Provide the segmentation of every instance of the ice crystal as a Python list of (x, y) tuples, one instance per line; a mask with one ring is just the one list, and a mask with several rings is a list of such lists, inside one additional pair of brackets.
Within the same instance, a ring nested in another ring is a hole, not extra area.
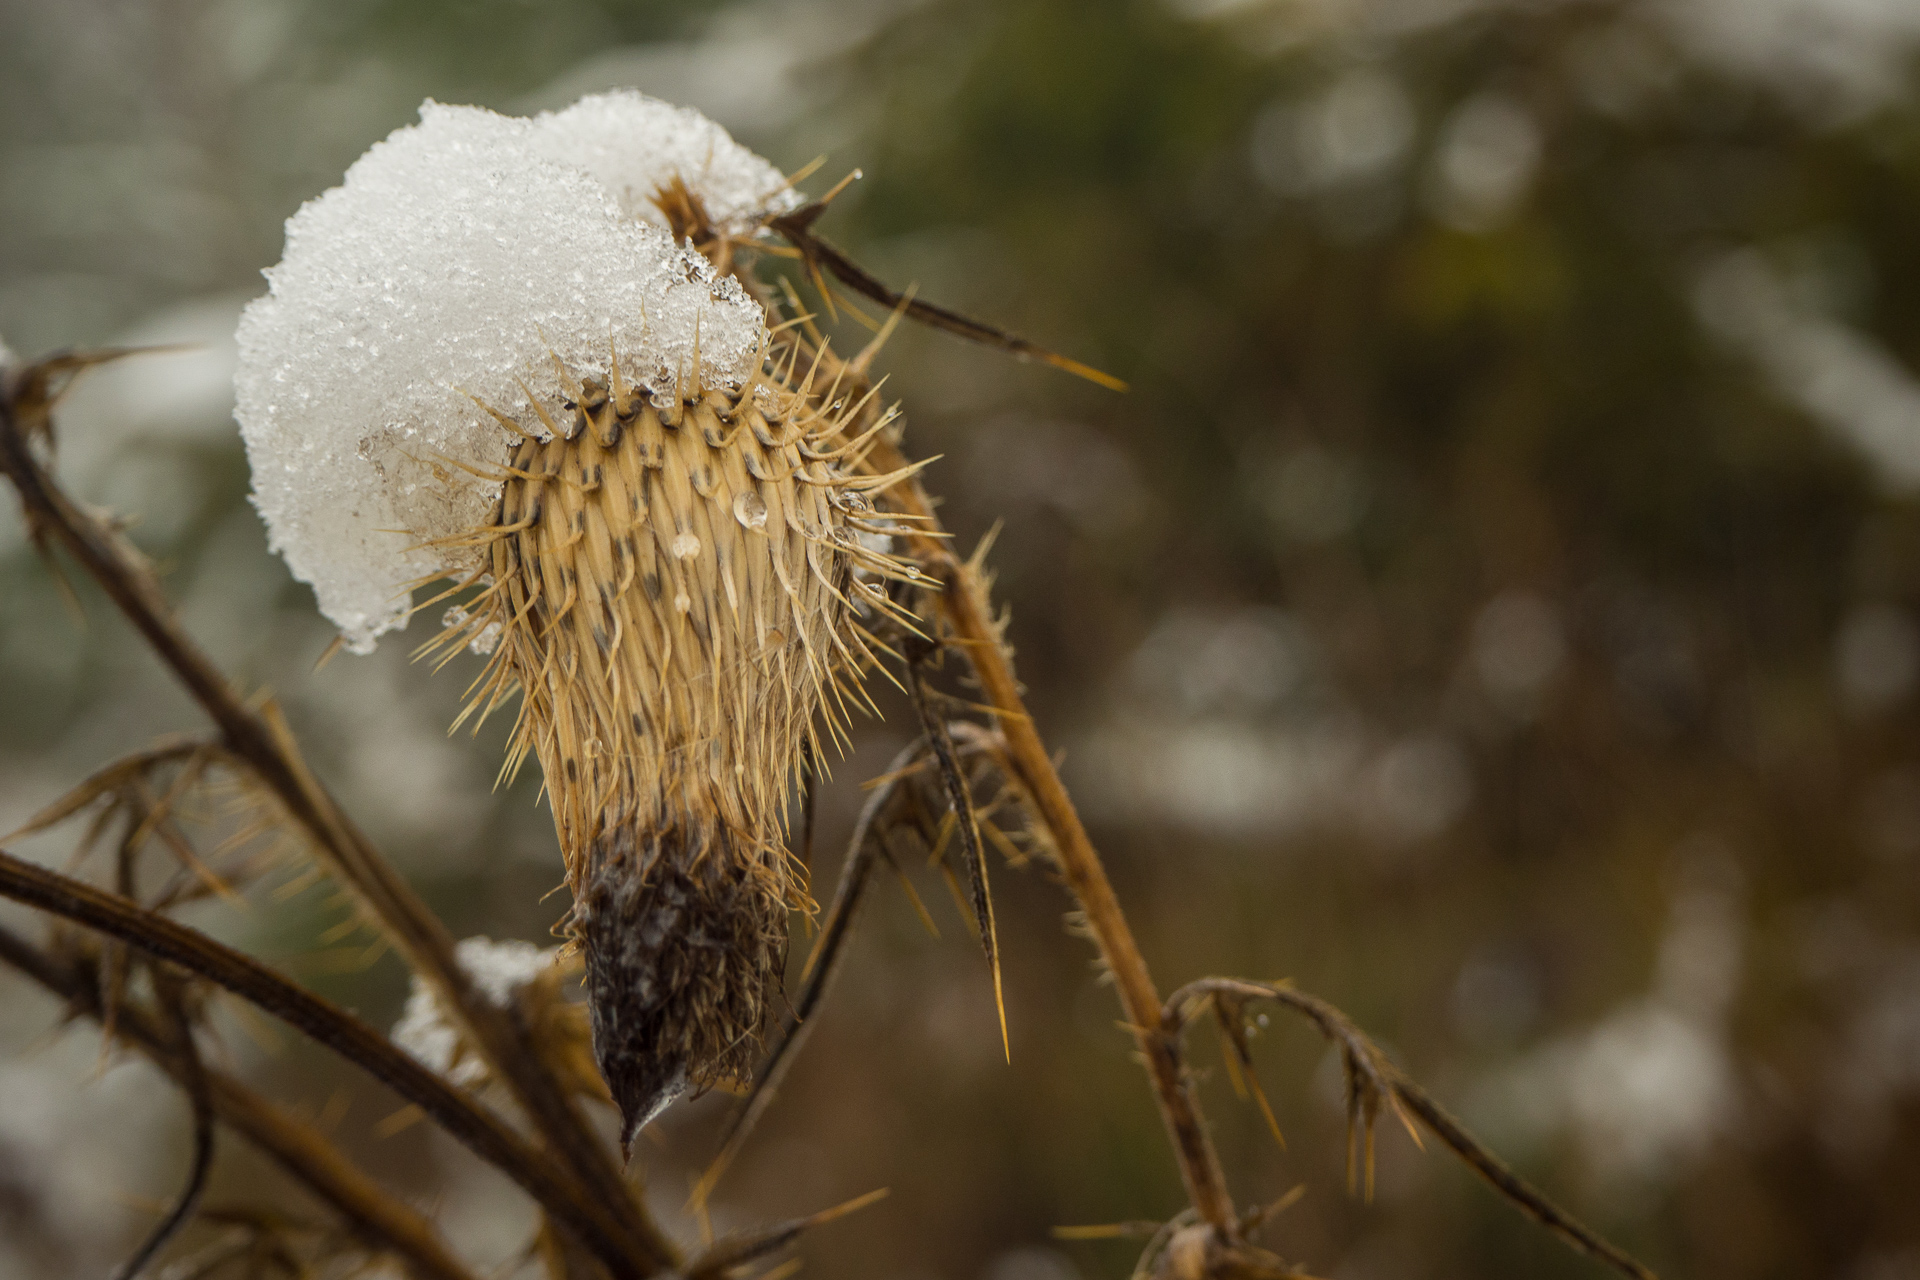
[(732, 277), (717, 277), (704, 257), (674, 240), (647, 197), (677, 176), (701, 199), (720, 229), (738, 234), (798, 201), (775, 169), (697, 113), (626, 92), (589, 97), (565, 111), (526, 120), (427, 102), (419, 124), (398, 130), (351, 166), (342, 184), (311, 201), (288, 221), (285, 258), (266, 273), (270, 288), (241, 317), (236, 411), (253, 470), (255, 501), (271, 539), (355, 652), (368, 652), (379, 635), (405, 624), (412, 584), (475, 567), (472, 551), (433, 543), (485, 523), (500, 491), (496, 474), (514, 437), (478, 401), (538, 430), (528, 395), (553, 411), (567, 391), (555, 355), (576, 375), (605, 374), (612, 349), (625, 376), (665, 398), (689, 382), (735, 384), (747, 379), (766, 326), (763, 312)]

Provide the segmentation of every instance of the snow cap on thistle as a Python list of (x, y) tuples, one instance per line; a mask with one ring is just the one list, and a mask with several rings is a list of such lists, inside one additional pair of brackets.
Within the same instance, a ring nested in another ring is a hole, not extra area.
[(588, 97), (564, 111), (525, 119), (427, 101), (418, 124), (398, 130), (352, 165), (341, 184), (308, 203), (288, 221), (285, 258), (266, 273), (271, 292), (249, 305), (240, 323), (237, 411), (271, 545), (315, 594), (353, 652), (369, 652), (380, 634), (406, 625), (410, 585), (440, 572), (461, 574), (478, 561), (473, 551), (426, 544), (482, 523), (499, 496), (500, 483), (461, 468), (498, 468), (514, 436), (474, 404), (476, 398), (542, 430), (531, 403), (563, 399), (563, 379), (549, 353), (578, 375), (607, 376), (610, 351), (617, 351), (628, 377), (665, 396), (686, 379), (739, 386), (757, 368), (766, 322), (761, 307), (692, 248), (676, 244), (651, 196), (676, 177), (700, 198), (717, 229), (736, 234), (800, 202), (778, 171), (698, 113), (625, 91)]
[(450, 655), (466, 643), (491, 655), (468, 715), (520, 701), (506, 769), (538, 756), (573, 897), (568, 926), (583, 955), (594, 1055), (622, 1117), (622, 1143), (676, 1096), (748, 1072), (758, 1032), (779, 998), (790, 910), (805, 899), (784, 844), (784, 807), (804, 749), (856, 689), (867, 651), (857, 618), (896, 611), (880, 579), (916, 576), (875, 547), (874, 495), (899, 479), (871, 471), (872, 402), (813, 382), (825, 354), (790, 330), (775, 337), (746, 286), (695, 248), (710, 245), (724, 265), (768, 218), (799, 204), (779, 173), (699, 116), (631, 94), (612, 94), (530, 121), (432, 104), (289, 221), (286, 256), (241, 322), (238, 412), (270, 538), (356, 651), (405, 622), (413, 587), (450, 576), (469, 594), (427, 650)]

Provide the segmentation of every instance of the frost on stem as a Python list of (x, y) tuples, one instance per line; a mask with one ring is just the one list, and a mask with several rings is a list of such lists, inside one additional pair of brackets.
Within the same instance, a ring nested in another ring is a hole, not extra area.
[(738, 232), (799, 202), (777, 169), (739, 146), (703, 116), (631, 93), (612, 93), (531, 120), (427, 102), (418, 125), (400, 129), (354, 164), (341, 184), (308, 203), (288, 223), (285, 257), (266, 274), (271, 291), (248, 307), (240, 325), (236, 409), (254, 475), (254, 498), (278, 550), (355, 652), (369, 652), (379, 634), (405, 625), (410, 585), (439, 572), (462, 574), (480, 560), (478, 551), (421, 544), (480, 525), (499, 496), (500, 482), (462, 468), (496, 473), (516, 437), (474, 403), (473, 396), (542, 432), (532, 402), (555, 403), (566, 391), (549, 351), (576, 373), (605, 375), (615, 349), (629, 377), (667, 395), (691, 374), (712, 385), (740, 385), (754, 372), (765, 324), (763, 312), (732, 277), (718, 277), (700, 254), (676, 244), (648, 197), (675, 176), (690, 184), (720, 227)]

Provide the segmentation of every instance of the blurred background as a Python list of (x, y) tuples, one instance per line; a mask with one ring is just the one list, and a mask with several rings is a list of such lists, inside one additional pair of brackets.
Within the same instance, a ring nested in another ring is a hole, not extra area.
[[(863, 169), (821, 228), (879, 274), (1127, 378), (1123, 396), (923, 331), (897, 338), (887, 366), (949, 523), (967, 545), (1004, 520), (994, 557), (1021, 671), (1164, 989), (1208, 972), (1291, 979), (1343, 1006), (1527, 1176), (1669, 1276), (1920, 1278), (1920, 80), (1920, 8), (1901, 0), (765, 0), (715, 8), (661, 0), (0, 0), (0, 335), (23, 357), (68, 345), (186, 341), (195, 351), (116, 365), (81, 384), (61, 420), (61, 472), (81, 495), (131, 515), (193, 634), (238, 677), (283, 699), (319, 770), (460, 934), (547, 941), (559, 858), (532, 784), (491, 791), (505, 726), (448, 739), (465, 679), (409, 666), (406, 638), (313, 671), (330, 633), (263, 541), (231, 415), (232, 325), (280, 250), (283, 220), (428, 98), (527, 113), (620, 85), (702, 108), (787, 170), (826, 155), (812, 190)], [(809, 1211), (882, 1185), (892, 1198), (804, 1243), (809, 1273), (859, 1280), (1070, 1280), (1127, 1274), (1137, 1243), (1058, 1243), (1052, 1226), (1168, 1217), (1183, 1199), (1141, 1072), (1046, 876), (996, 876), (1013, 1065), (1002, 1062), (989, 981), (938, 883), (921, 882), (944, 934), (931, 939), (891, 885), (873, 899), (839, 989), (781, 1099), (715, 1201), (719, 1227)], [(1276, 1019), (1255, 1044), (1284, 1152), (1196, 1039), (1203, 1093), (1242, 1201), (1308, 1186), (1267, 1240), (1312, 1273), (1344, 1280), (1599, 1276), (1451, 1162), (1383, 1129), (1376, 1201), (1345, 1196), (1340, 1073), (1308, 1030)], [(127, 1252), (182, 1177), (188, 1124), (179, 1097), (18, 979), (0, 974), (0, 1276), (97, 1276)], [(12, 491), (0, 495), (0, 831), (11, 830), (90, 771), (200, 718), (90, 589), (82, 627), (24, 543)], [(531, 1222), (511, 1187), (422, 1126), (382, 1138), (394, 1099), (285, 1031), (240, 1032), (225, 1060), (320, 1121), (479, 1260), (508, 1274)], [(323, 887), (190, 916), (388, 1025), (407, 987)], [(726, 1099), (673, 1111), (638, 1159), (673, 1230)], [(901, 707), (887, 701), (822, 799), (821, 849), (839, 848), (868, 778), (907, 737)], [(212, 1202), (302, 1202), (268, 1164), (227, 1141)], [(18, 847), (59, 862), (75, 843), (68, 828)]]

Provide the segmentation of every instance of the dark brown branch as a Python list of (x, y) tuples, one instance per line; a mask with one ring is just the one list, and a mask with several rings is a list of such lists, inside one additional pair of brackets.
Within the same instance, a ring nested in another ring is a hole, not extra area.
[(619, 1267), (624, 1261), (618, 1227), (554, 1162), (491, 1113), (406, 1054), (358, 1018), (272, 972), (257, 961), (183, 925), (121, 898), (0, 851), (0, 894), (111, 936), (153, 957), (182, 967), (249, 1001), (349, 1059), (416, 1106), (481, 1159), (507, 1175), (606, 1262)]
[(818, 279), (821, 267), (859, 295), (893, 310), (903, 310), (907, 316), (960, 337), (1008, 352), (1017, 359), (1041, 362), (1115, 391), (1127, 391), (1127, 384), (1103, 372), (997, 328), (936, 305), (915, 299), (892, 290), (811, 228), (828, 206), (819, 201), (773, 219), (768, 225), (798, 250), (810, 273)]
[(1226, 978), (1206, 978), (1185, 985), (1168, 998), (1162, 1017), (1163, 1033), (1177, 1041), (1194, 1012), (1213, 997), (1269, 1000), (1309, 1018), (1326, 1039), (1340, 1047), (1352, 1072), (1356, 1066), (1454, 1153), (1518, 1209), (1576, 1249), (1637, 1280), (1657, 1280), (1652, 1271), (1584, 1225), (1522, 1179), (1390, 1061), (1355, 1023), (1331, 1003), (1285, 985)]
[(1573, 1246), (1639, 1280), (1655, 1280), (1655, 1273), (1571, 1217), (1513, 1172), (1503, 1161), (1477, 1140), (1418, 1085), (1404, 1077), (1396, 1076), (1393, 1087), (1402, 1104), (1491, 1186), (1529, 1216)]
[[(336, 1212), (373, 1247), (402, 1259), (414, 1274), (434, 1280), (475, 1280), (471, 1271), (450, 1252), (431, 1223), (371, 1181), (320, 1134), (236, 1080), (213, 1068), (202, 1068), (210, 1109), (224, 1122), (256, 1145)], [(48, 954), (6, 928), (0, 926), (0, 961), (28, 977), (76, 1012), (100, 1021), (103, 1015), (96, 970)], [(137, 1008), (123, 1007), (116, 1012), (114, 1035), (182, 1083), (186, 1066), (155, 1019)]]
[(115, 1280), (135, 1280), (193, 1216), (204, 1193), (213, 1162), (215, 1139), (213, 1104), (205, 1070), (195, 1042), (192, 1024), (184, 1009), (182, 987), (177, 977), (155, 966), (152, 975), (156, 996), (171, 1028), (174, 1046), (181, 1066), (180, 1082), (189, 1100), (193, 1119), (193, 1152), (185, 1185), (167, 1214), (162, 1217), (128, 1261), (115, 1273)]
[(37, 432), (51, 440), (47, 400), (22, 401), (43, 371), (86, 357), (56, 357), (22, 372), (7, 395), (0, 393), (0, 467), (18, 490), (36, 544), (57, 540), (96, 581), (213, 720), (228, 750), (245, 763), (314, 845), (316, 852), (465, 1028), (479, 1052), (573, 1174), (578, 1196), (616, 1224), (617, 1254), (602, 1258), (617, 1270), (645, 1273), (675, 1266), (677, 1253), (630, 1193), (606, 1146), (595, 1136), (576, 1102), (540, 1057), (524, 1024), (480, 995), (453, 957), (453, 941), (442, 924), (307, 771), (271, 706), (261, 715), (245, 705), (219, 671), (173, 622), (167, 602), (137, 553), (114, 531), (70, 501), (34, 456), (27, 436)]

